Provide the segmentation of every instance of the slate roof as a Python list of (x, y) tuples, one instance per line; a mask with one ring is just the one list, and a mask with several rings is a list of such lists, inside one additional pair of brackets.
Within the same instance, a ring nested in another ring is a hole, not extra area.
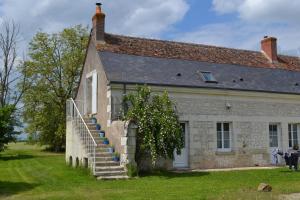
[[(147, 84), (167, 86), (194, 87), (224, 89), (268, 92), (300, 94), (300, 72), (279, 69), (261, 68), (257, 68), (246, 66), (223, 64), (219, 64), (204, 62), (175, 59), (160, 58), (122, 54), (109, 52), (98, 52), (100, 57), (109, 81), (112, 83)], [(200, 71), (211, 71), (218, 83), (208, 83), (203, 80)]]
[[(260, 52), (242, 50), (202, 45), (198, 45), (165, 41), (153, 40), (112, 35), (106, 34), (106, 44), (97, 46), (98, 53), (105, 70), (108, 80), (112, 83), (148, 84), (166, 86), (193, 87), (224, 89), (234, 90), (255, 91), (294, 94), (300, 94), (300, 60), (296, 57), (279, 55), (279, 63), (275, 64), (271, 64), (265, 56)], [(208, 83), (203, 80), (201, 74), (202, 70), (211, 72), (218, 82), (216, 83)]]

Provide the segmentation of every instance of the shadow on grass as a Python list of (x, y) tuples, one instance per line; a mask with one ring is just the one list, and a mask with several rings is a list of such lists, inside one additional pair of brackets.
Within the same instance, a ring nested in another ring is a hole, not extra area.
[(283, 170), (279, 172), (284, 173), (299, 173), (300, 171), (298, 170), (299, 171), (291, 170), (284, 170), (283, 172)]
[(156, 171), (152, 172), (142, 172), (138, 175), (141, 177), (147, 177), (154, 176), (163, 177), (168, 179), (177, 178), (195, 177), (199, 177), (204, 176), (211, 174), (208, 172), (195, 172), (181, 171), (177, 172), (163, 171)]
[(31, 159), (35, 157), (36, 156), (31, 155), (21, 154), (17, 154), (15, 155), (3, 155), (5, 156), (1, 155), (3, 156), (0, 155), (0, 162), (1, 160), (5, 161), (14, 160)]
[(36, 187), (38, 186), (38, 184), (22, 182), (16, 182), (0, 181), (0, 197), (8, 196), (20, 193), (21, 192), (25, 192), (31, 190)]

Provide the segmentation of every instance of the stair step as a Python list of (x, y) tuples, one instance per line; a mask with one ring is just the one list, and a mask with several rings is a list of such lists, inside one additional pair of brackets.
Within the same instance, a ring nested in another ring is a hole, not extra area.
[[(96, 152), (95, 157), (98, 158), (105, 158), (103, 157), (108, 158), (112, 158), (112, 154), (108, 152)], [(89, 153), (88, 156), (89, 157), (93, 157), (93, 153)]]
[(103, 171), (97, 172), (96, 171), (95, 176), (99, 176), (103, 177), (106, 176), (104, 177), (109, 176), (125, 176), (126, 174), (127, 173), (123, 170), (121, 171)]
[(103, 148), (96, 148), (96, 153), (100, 153), (107, 152), (108, 154), (108, 148), (107, 148), (101, 147)]
[[(95, 149), (97, 152), (97, 150), (104, 151), (105, 151), (105, 152), (109, 150), (109, 145), (104, 144), (100, 143), (99, 145), (98, 143)], [(88, 147), (89, 146), (85, 146), (86, 150)]]
[[(98, 135), (94, 136), (92, 135), (96, 143), (97, 142), (103, 142), (104, 138), (100, 138)], [(84, 137), (80, 137), (81, 140), (84, 140)]]
[(112, 157), (112, 154), (108, 152), (105, 152), (101, 153), (96, 153), (95, 157), (96, 155), (96, 158), (101, 157)]
[(108, 166), (104, 167), (95, 167), (95, 169), (97, 172), (100, 171), (122, 171), (123, 170), (124, 172), (124, 168), (121, 166)]
[(107, 166), (120, 166), (120, 163), (119, 162), (111, 161), (97, 161), (96, 163), (95, 161), (95, 166), (97, 167), (104, 166), (102, 167)]
[(97, 180), (119, 180), (124, 179), (128, 179), (130, 178), (126, 175), (127, 176), (99, 176), (98, 175)]
[(100, 149), (104, 148), (108, 149), (109, 147), (109, 145), (105, 144), (99, 144), (99, 146), (97, 145), (96, 149)]
[(96, 126), (96, 124), (94, 123), (85, 121), (86, 125), (91, 126)]
[(97, 157), (95, 158), (96, 162), (99, 161), (99, 162), (104, 161), (112, 161), (112, 156), (108, 157)]

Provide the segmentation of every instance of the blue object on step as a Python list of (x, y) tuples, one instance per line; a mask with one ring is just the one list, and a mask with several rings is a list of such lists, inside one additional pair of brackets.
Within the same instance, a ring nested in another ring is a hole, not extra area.
[(114, 148), (113, 147), (109, 147), (108, 150), (109, 153), (114, 153)]
[(101, 125), (99, 124), (96, 125), (96, 130), (101, 130)]
[(94, 116), (92, 119), (91, 117), (91, 122), (95, 124), (97, 123), (97, 120)]
[(120, 158), (116, 156), (113, 156), (112, 160), (113, 158), (113, 161), (118, 162), (120, 161)]
[(108, 140), (104, 140), (103, 143), (104, 144), (108, 145), (109, 143), (109, 141)]
[(99, 133), (99, 137), (102, 138), (106, 137), (105, 136), (105, 132), (104, 131), (100, 131)]

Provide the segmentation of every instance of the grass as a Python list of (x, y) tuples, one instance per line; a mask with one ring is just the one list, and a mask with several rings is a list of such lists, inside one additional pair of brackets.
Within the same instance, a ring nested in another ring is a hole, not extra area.
[[(191, 173), (177, 174), (169, 172), (157, 172), (153, 174), (143, 176), (135, 179), (114, 181), (97, 181), (91, 176), (87, 170), (81, 169), (74, 169), (66, 165), (63, 154), (58, 154), (42, 151), (41, 147), (28, 145), (20, 143), (10, 145), (8, 150), (0, 154), (0, 199), (20, 199), (24, 200), (45, 199), (68, 199), (72, 200), (83, 199), (109, 199), (135, 200), (140, 199), (236, 199), (276, 199), (279, 194), (293, 193), (300, 192), (300, 173), (292, 172), (285, 168), (270, 170), (257, 170), (207, 173)], [(272, 185), (273, 189), (272, 193), (261, 193), (256, 191), (257, 185), (262, 182), (266, 182)]]

